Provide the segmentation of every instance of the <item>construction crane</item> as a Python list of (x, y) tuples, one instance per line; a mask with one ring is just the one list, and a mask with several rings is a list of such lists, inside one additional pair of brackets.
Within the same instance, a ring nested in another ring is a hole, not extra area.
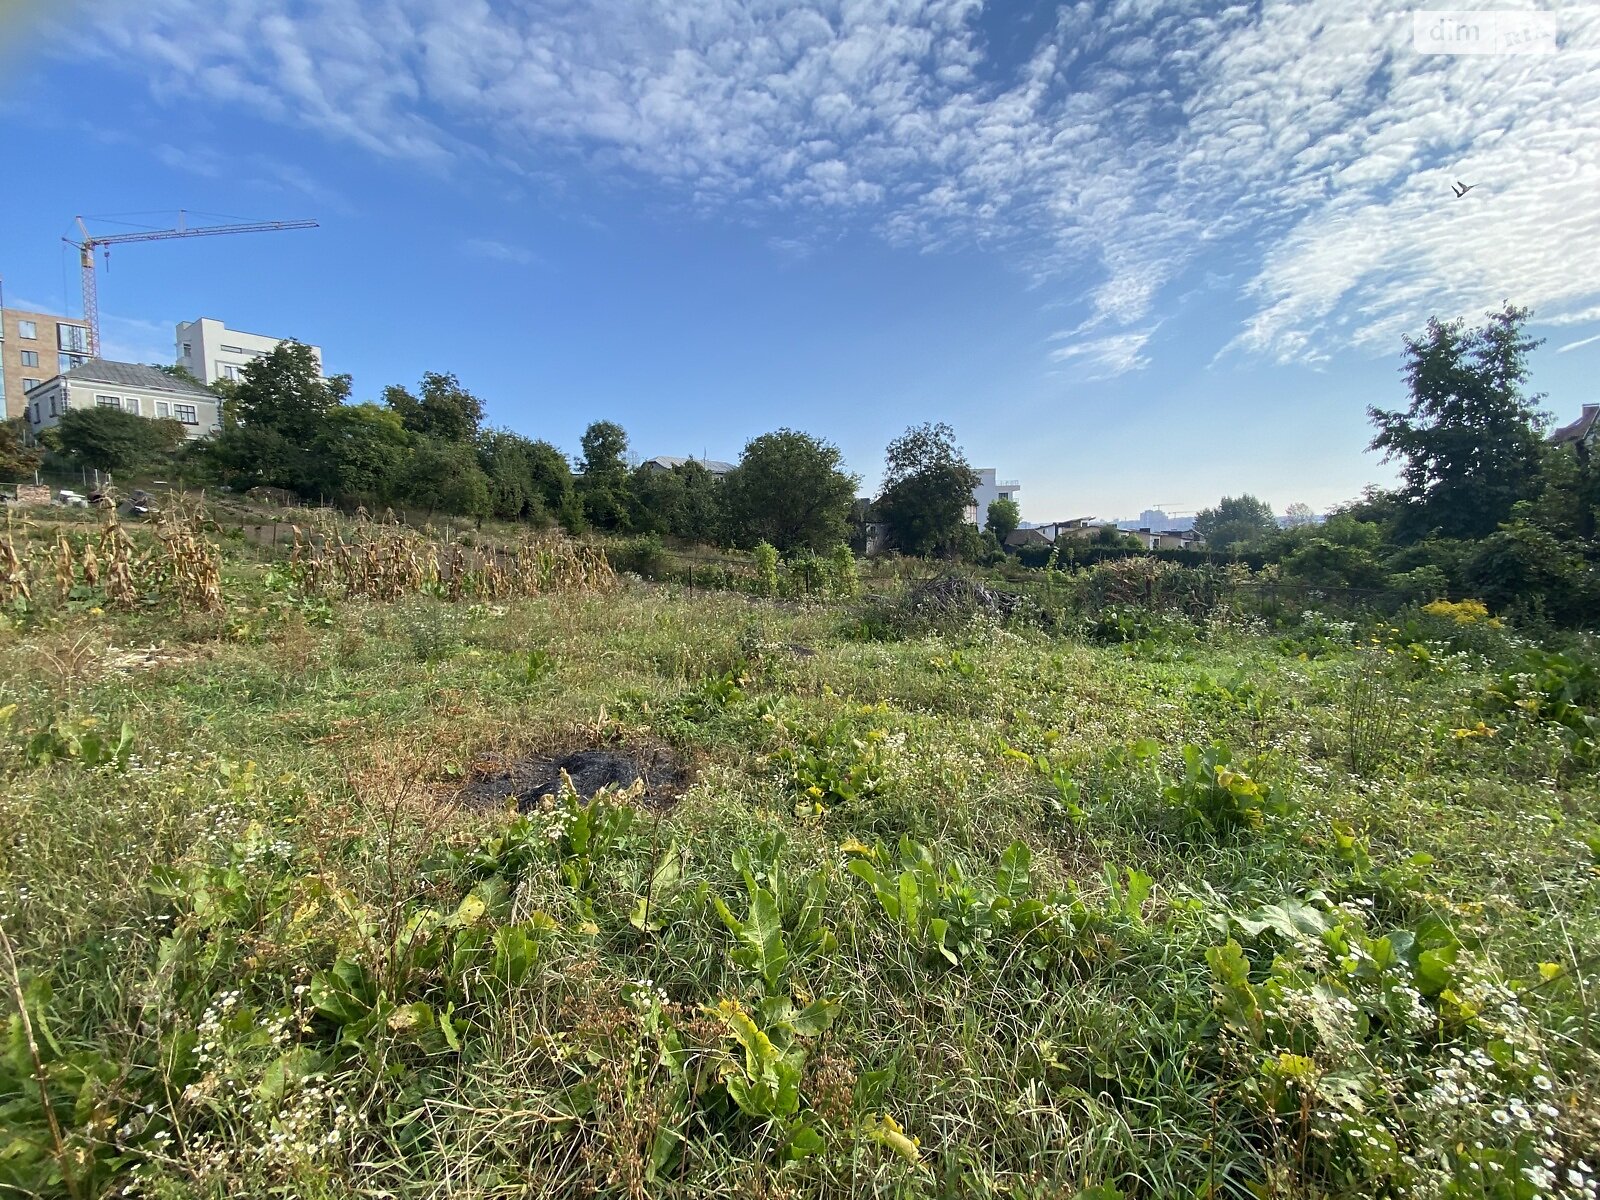
[(94, 251), (101, 248), (109, 261), (109, 248), (114, 245), (158, 240), (228, 234), (306, 229), (318, 227), (318, 222), (312, 220), (248, 222), (224, 225), (187, 226), (185, 211), (179, 210), (177, 227), (166, 230), (151, 230), (105, 235), (91, 235), (82, 216), (75, 217), (83, 240), (78, 241), (63, 236), (63, 241), (79, 250), (82, 279), (83, 315), (89, 329), (89, 352), (91, 357), (98, 357), (100, 350), (96, 273)]

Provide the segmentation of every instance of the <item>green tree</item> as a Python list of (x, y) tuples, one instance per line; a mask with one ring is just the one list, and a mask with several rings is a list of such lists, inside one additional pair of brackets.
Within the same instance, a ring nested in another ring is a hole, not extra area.
[(799, 549), (824, 550), (845, 539), (858, 478), (845, 470), (841, 451), (833, 444), (803, 432), (784, 428), (754, 438), (744, 447), (738, 467), (723, 480), (724, 498), (732, 538), (745, 547), (764, 540), (786, 554)]
[(1412, 400), (1405, 412), (1368, 408), (1377, 432), (1370, 446), (1401, 466), (1403, 509), (1397, 534), (1404, 540), (1415, 540), (1432, 532), (1447, 537), (1484, 538), (1510, 517), (1513, 504), (1531, 494), (1541, 458), (1543, 415), (1534, 408), (1539, 396), (1526, 396), (1522, 388), (1529, 375), (1527, 356), (1540, 342), (1523, 333), (1529, 310), (1508, 304), (1480, 326), (1468, 328), (1462, 320), (1446, 322), (1431, 318), (1421, 339), (1405, 338), (1406, 363), (1402, 368)]
[(397, 487), (409, 463), (413, 439), (395, 413), (370, 402), (359, 405), (343, 405), (324, 415), (313, 444), (311, 480), (319, 494), (367, 504), (388, 503), (395, 499)]
[(1307, 504), (1303, 502), (1294, 502), (1287, 507), (1284, 515), (1286, 528), (1296, 528), (1317, 524), (1316, 512)]
[(97, 407), (89, 409), (72, 409), (63, 416), (58, 425), (47, 431), (49, 445), (77, 466), (115, 472), (130, 473), (153, 469), (165, 463), (186, 439), (185, 427), (176, 420), (147, 418), (110, 407)]
[(488, 481), (492, 514), (500, 519), (548, 523), (570, 507), (573, 487), (570, 466), (565, 456), (548, 442), (532, 440), (507, 430), (492, 430), (481, 435), (478, 442), (479, 459)]
[(608, 421), (591, 423), (581, 438), (581, 476), (576, 483), (586, 521), (603, 530), (626, 532), (629, 526), (628, 468), (626, 464), (627, 436), (621, 425)]
[(987, 510), (985, 528), (1002, 546), (1010, 535), (1017, 529), (1020, 522), (1020, 508), (1014, 499), (1007, 497), (1000, 497), (990, 503)]
[(426, 509), (429, 515), (440, 512), (462, 515), (481, 520), (491, 513), (489, 484), (473, 446), (424, 438), (418, 443), (401, 482), (400, 495), (406, 504)]
[(875, 508), (886, 528), (891, 544), (905, 553), (921, 556), (950, 551), (958, 543), (979, 477), (955, 442), (954, 430), (946, 423), (913, 426), (887, 446), (884, 486)]
[(1581, 620), (1592, 615), (1599, 600), (1595, 569), (1552, 534), (1522, 521), (1509, 522), (1479, 542), (1463, 566), (1464, 581), (1473, 594), (1497, 609), (1516, 608), (1539, 611), (1558, 621)]
[[(308, 345), (288, 339), (246, 366), (231, 396), (231, 406), (242, 424), (277, 431), (294, 446), (309, 447), (314, 442), (323, 419), (348, 399), (351, 384), (349, 375), (322, 377), (317, 359)], [(304, 480), (280, 482), (276, 486), (297, 487)]]
[(40, 450), (26, 444), (27, 423), (22, 417), (6, 420), (0, 427), (0, 476), (20, 477), (31, 475), (37, 468), (42, 457)]
[(398, 415), (404, 427), (419, 436), (447, 442), (470, 442), (478, 436), (484, 413), (483, 401), (462, 387), (455, 374), (428, 372), (422, 376), (417, 395), (398, 385), (392, 385), (384, 390), (385, 405)]
[(636, 469), (630, 478), (631, 520), (634, 529), (641, 532), (665, 534), (687, 541), (708, 544), (719, 540), (723, 525), (723, 484), (697, 461), (690, 460), (666, 470), (647, 464)]
[(1207, 548), (1222, 551), (1237, 549), (1266, 538), (1279, 530), (1272, 505), (1250, 494), (1244, 494), (1237, 497), (1224, 497), (1217, 507), (1203, 510), (1195, 516), (1194, 529), (1206, 538)]

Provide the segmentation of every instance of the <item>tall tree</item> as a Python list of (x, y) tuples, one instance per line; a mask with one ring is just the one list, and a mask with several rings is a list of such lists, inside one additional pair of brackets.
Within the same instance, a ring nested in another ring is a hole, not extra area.
[(891, 544), (905, 553), (922, 556), (951, 550), (957, 543), (979, 478), (956, 443), (953, 429), (946, 423), (913, 426), (887, 446), (884, 487), (876, 505), (880, 520), (885, 524)]
[(455, 443), (472, 441), (478, 435), (484, 413), (483, 401), (462, 387), (455, 374), (428, 372), (423, 375), (417, 396), (398, 384), (385, 388), (384, 403), (397, 414), (406, 429), (420, 436)]
[(1002, 496), (991, 502), (988, 507), (986, 515), (986, 530), (994, 536), (997, 542), (1003, 545), (1007, 537), (1017, 529), (1020, 522), (1020, 507), (1013, 498)]
[(1531, 493), (1541, 460), (1543, 415), (1534, 407), (1541, 397), (1524, 395), (1523, 386), (1529, 375), (1527, 356), (1540, 342), (1523, 332), (1530, 311), (1508, 304), (1477, 327), (1431, 319), (1422, 338), (1405, 338), (1406, 362), (1402, 368), (1412, 400), (1405, 412), (1368, 408), (1377, 432), (1370, 447), (1400, 465), (1404, 506), (1398, 535), (1407, 542), (1434, 533), (1449, 537), (1485, 537), (1510, 517), (1513, 504)]
[(1272, 505), (1248, 493), (1236, 497), (1223, 497), (1217, 507), (1203, 510), (1196, 515), (1193, 528), (1204, 537), (1209, 549), (1225, 551), (1242, 547), (1277, 532), (1278, 526)]
[(490, 514), (491, 508), (488, 480), (479, 464), (477, 454), (471, 446), (425, 438), (418, 443), (401, 483), (401, 497), (406, 503), (426, 509), (430, 515), (436, 512), (452, 513), (481, 519)]
[(571, 500), (572, 482), (570, 466), (565, 456), (548, 442), (534, 441), (507, 430), (491, 430), (479, 437), (478, 450), (480, 461), (488, 480), (493, 515), (502, 519), (546, 523), (565, 511)]
[(231, 398), (231, 406), (242, 424), (275, 430), (295, 446), (308, 447), (314, 441), (321, 419), (348, 399), (351, 382), (349, 375), (321, 376), (318, 361), (309, 346), (293, 340), (286, 340), (264, 355), (252, 361), (244, 369)]
[(627, 436), (621, 425), (608, 421), (597, 421), (588, 426), (581, 438), (581, 477), (576, 483), (586, 519), (599, 529), (625, 532), (629, 525), (626, 452), (628, 448)]
[(736, 541), (746, 546), (764, 540), (784, 552), (805, 548), (822, 551), (847, 539), (848, 521), (859, 479), (845, 470), (842, 455), (837, 446), (806, 433), (785, 428), (753, 438), (744, 448), (739, 465), (723, 482), (725, 506)]
[(398, 486), (409, 465), (414, 440), (395, 413), (370, 402), (359, 405), (343, 405), (324, 415), (313, 445), (311, 482), (318, 494), (366, 504), (388, 503), (396, 498)]
[(630, 477), (633, 528), (642, 532), (664, 533), (690, 542), (713, 543), (721, 536), (724, 523), (723, 500), (726, 487), (699, 462), (692, 459), (666, 470), (650, 465), (639, 466)]
[(1311, 506), (1303, 502), (1294, 502), (1286, 507), (1284, 525), (1288, 528), (1296, 528), (1317, 524), (1317, 516)]

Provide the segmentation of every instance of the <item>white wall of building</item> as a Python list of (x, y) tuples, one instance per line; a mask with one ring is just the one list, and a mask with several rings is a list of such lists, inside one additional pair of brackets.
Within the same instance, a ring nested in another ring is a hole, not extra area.
[(220, 401), (185, 392), (166, 392), (125, 384), (72, 380), (58, 377), (28, 391), (24, 416), (33, 435), (58, 424), (68, 410), (101, 407), (116, 407), (139, 416), (155, 419), (173, 419), (181, 422), (189, 439), (203, 437), (220, 430)]
[(1018, 480), (998, 480), (996, 468), (984, 468), (977, 470), (981, 480), (974, 490), (972, 503), (968, 510), (968, 521), (981, 527), (986, 520), (989, 503), (1001, 498), (1017, 499), (1016, 494), (1021, 488)]
[[(216, 319), (200, 318), (194, 321), (179, 324), (176, 328), (176, 362), (208, 385), (219, 379), (237, 379), (247, 364), (276, 348), (284, 339), (232, 330)], [(322, 367), (322, 349), (318, 346), (310, 346), (321, 372)]]

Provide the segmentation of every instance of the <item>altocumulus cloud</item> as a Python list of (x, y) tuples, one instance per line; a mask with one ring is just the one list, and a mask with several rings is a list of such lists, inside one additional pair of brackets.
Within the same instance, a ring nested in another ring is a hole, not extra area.
[[(1315, 360), (1348, 343), (1384, 350), (1428, 313), (1474, 313), (1511, 297), (1557, 325), (1584, 320), (1599, 292), (1600, 60), (1579, 50), (1542, 57), (1421, 56), (1410, 47), (1411, 8), (1375, 0), (1272, 0), (1223, 8), (1193, 0), (1067, 2), (1035, 45), (1000, 62), (985, 40), (974, 0), (803, 5), (717, 0), (678, 6), (619, 0), (600, 12), (540, 0), (148, 0), (107, 5), (93, 27), (106, 58), (163, 80), (161, 88), (241, 106), (382, 155), (442, 167), (470, 158), (482, 169), (546, 170), (559, 161), (648, 177), (699, 210), (769, 210), (835, 222), (845, 213), (897, 245), (990, 247), (1043, 284), (1085, 281), (1083, 330), (1103, 339), (1056, 351), (1113, 373), (1142, 366), (1146, 324), (1181, 277), (1215, 269), (1239, 275), (1246, 316), (1227, 349), (1284, 360)], [(1465, 201), (1452, 202), (1446, 185), (1458, 177), (1480, 183)], [(1567, 41), (1600, 43), (1593, 30), (1573, 31)]]

